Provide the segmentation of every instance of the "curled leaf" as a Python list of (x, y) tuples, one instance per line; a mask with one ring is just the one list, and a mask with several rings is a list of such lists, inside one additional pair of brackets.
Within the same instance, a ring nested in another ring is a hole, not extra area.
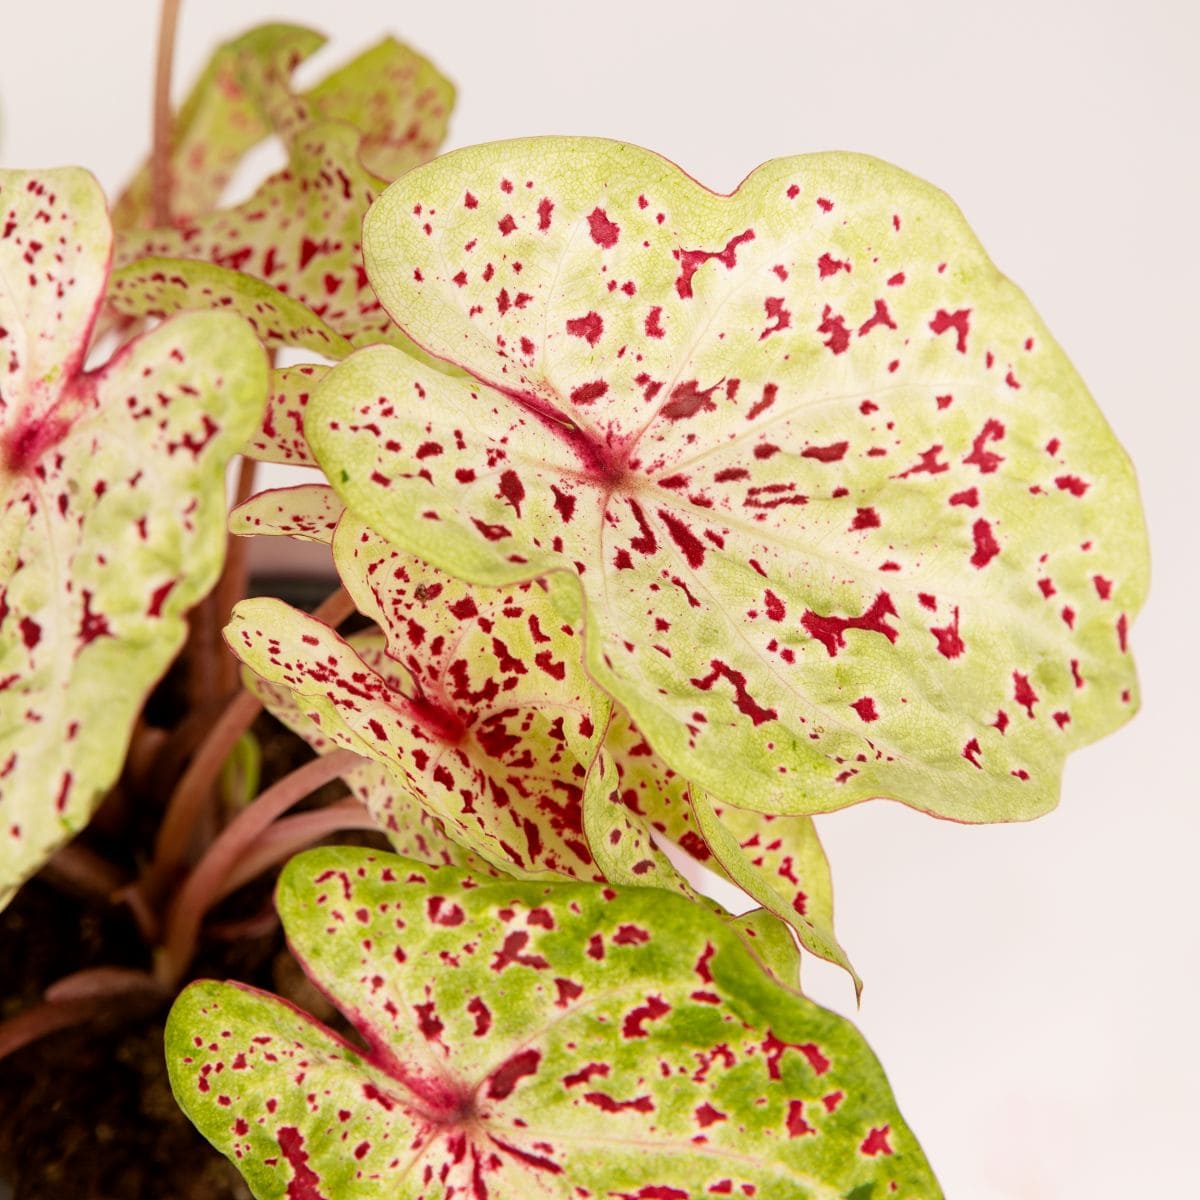
[(240, 536), (268, 535), (285, 536), (329, 545), (344, 508), (331, 488), (323, 484), (303, 484), (258, 493), (234, 509), (229, 518), (229, 531)]
[(225, 554), (224, 466), (259, 423), (266, 389), (266, 359), (248, 326), (232, 315), (206, 314), (172, 320), (118, 350), (107, 364), (87, 372), (82, 365), (110, 261), (111, 235), (102, 193), (87, 172), (71, 169), (39, 172), (0, 171), (0, 903), (86, 822), (120, 772), (130, 732), (143, 701), (184, 641), (186, 613), (215, 583)]
[(167, 1057), (175, 1095), (202, 1133), (237, 1165), (257, 1197), (352, 1200), (386, 1194), (399, 1200), (599, 1195), (647, 1200), (692, 1200), (723, 1195), (834, 1198), (869, 1195), (936, 1199), (941, 1193), (873, 1055), (853, 1026), (770, 979), (722, 922), (680, 898), (645, 889), (492, 880), (364, 851), (325, 848), (293, 858), (282, 877), (276, 901), (291, 945), (309, 974), (353, 1022), (367, 1049), (351, 1045), (283, 1001), (235, 984), (193, 983), (176, 1002), (167, 1028)]
[(364, 234), (369, 275), (385, 306), (419, 344), (475, 378), (440, 377), (382, 346), (360, 352), (333, 371), (308, 405), (306, 436), (347, 507), (392, 542), (463, 578), (495, 586), (558, 570), (576, 574), (585, 597), (588, 671), (624, 705), (667, 763), (727, 804), (766, 812), (813, 813), (883, 795), (961, 821), (1033, 818), (1055, 803), (1065, 754), (1122, 724), (1137, 706), (1128, 628), (1146, 592), (1146, 538), (1131, 468), (1083, 385), (1023, 295), (995, 269), (949, 199), (926, 184), (877, 161), (842, 153), (778, 160), (758, 169), (730, 196), (713, 195), (663, 159), (626, 145), (582, 139), (538, 139), (459, 150), (406, 175), (371, 209)]

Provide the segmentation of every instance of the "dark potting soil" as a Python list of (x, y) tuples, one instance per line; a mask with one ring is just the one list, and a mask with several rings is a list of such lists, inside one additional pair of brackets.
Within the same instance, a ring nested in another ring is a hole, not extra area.
[[(95, 1022), (53, 1034), (0, 1061), (0, 1197), (8, 1184), (14, 1200), (250, 1200), (251, 1194), (234, 1168), (197, 1133), (172, 1099), (161, 1041), (168, 1003), (150, 1009), (125, 1006)], [(48, 984), (88, 966), (113, 965), (147, 969), (151, 955), (125, 907), (73, 896), (38, 878), (28, 883), (0, 916), (0, 1020), (37, 1003)], [(237, 979), (280, 994), (344, 1033), (346, 1024), (304, 976), (287, 951), (270, 905), (275, 872), (238, 891), (209, 916), (212, 923), (243, 922), (248, 932), (232, 940), (206, 936), (190, 974), (195, 978)], [(255, 727), (264, 751), (263, 786), (309, 757), (308, 748), (266, 716)], [(386, 846), (372, 835), (343, 834), (331, 840)], [(113, 850), (90, 830), (83, 835), (100, 852)]]

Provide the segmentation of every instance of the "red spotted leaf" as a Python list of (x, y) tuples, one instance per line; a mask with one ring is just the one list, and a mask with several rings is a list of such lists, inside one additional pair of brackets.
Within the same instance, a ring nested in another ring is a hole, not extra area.
[(86, 822), (120, 772), (131, 728), (143, 702), (184, 641), (186, 611), (214, 585), (224, 557), (224, 466), (259, 423), (266, 387), (266, 360), (249, 327), (231, 315), (201, 314), (175, 319), (119, 349), (105, 365), (85, 371), (84, 357), (105, 284), (112, 237), (103, 197), (91, 175), (70, 169), (39, 172), (0, 171), (0, 902)]
[(167, 1058), (175, 1096), (202, 1133), (235, 1163), (257, 1198), (441, 1200), (607, 1197), (637, 1200), (705, 1200), (713, 1196), (828, 1197), (878, 1195), (936, 1199), (941, 1193), (873, 1055), (853, 1026), (768, 977), (724, 923), (682, 898), (649, 889), (494, 880), (362, 850), (322, 849), (293, 858), (280, 881), (277, 903), (290, 943), (305, 969), (350, 1019), (363, 1045), (347, 1042), (283, 1000), (235, 984), (193, 983), (176, 1002), (167, 1027)]
[(1145, 534), (1131, 468), (1080, 381), (1024, 296), (995, 269), (950, 201), (930, 186), (880, 162), (842, 153), (780, 160), (756, 170), (730, 197), (712, 194), (656, 155), (612, 142), (547, 138), (457, 151), (402, 177), (370, 211), (364, 235), (369, 276), (385, 306), (419, 344), (475, 378), (441, 377), (384, 347), (362, 351), (334, 370), (307, 406), (306, 437), (348, 508), (397, 545), (475, 583), (506, 584), (555, 570), (576, 574), (586, 602), (586, 662), (672, 768), (737, 808), (802, 814), (886, 795), (940, 815), (971, 821), (1033, 817), (1055, 803), (1065, 754), (1123, 723), (1137, 705), (1128, 629), (1146, 590)]
[(270, 490), (255, 495), (232, 511), (229, 521), (229, 531), (239, 536), (271, 535), (292, 537), (296, 539), (330, 544), (344, 508), (335, 492), (326, 484), (302, 484), (290, 487)]
[(257, 460), (299, 466), (316, 466), (303, 432), (303, 415), (313, 390), (327, 372), (327, 367), (314, 364), (302, 364), (288, 368), (278, 368), (272, 372), (270, 392), (261, 427), (244, 449), (246, 455)]
[[(395, 783), (443, 825), (451, 836), (498, 867), (533, 877), (563, 874), (599, 879), (584, 832), (582, 805), (586, 774), (607, 722), (607, 698), (586, 677), (580, 664), (578, 597), (566, 577), (490, 592), (466, 585), (408, 555), (398, 554), (363, 528), (344, 525), (335, 536), (335, 559), (360, 609), (377, 620), (387, 635), (387, 653), (367, 659), (322, 623), (273, 599), (246, 600), (236, 607), (225, 637), (242, 662), (270, 685), (287, 689), (302, 713), (332, 741), (388, 767)], [(367, 804), (384, 827), (389, 815), (368, 797)]]
[[(455, 90), (424, 57), (388, 37), (302, 94), (294, 94), (289, 78), (296, 67), (324, 44), (324, 36), (305, 28), (276, 23), (257, 27), (217, 49), (173, 121), (171, 161), (172, 217), (184, 227), (214, 210), (243, 155), (274, 132), (289, 133), (296, 122), (339, 119), (363, 131), (361, 154), (369, 169), (389, 180), (433, 156), (444, 137)], [(114, 225), (124, 234), (153, 225), (149, 163), (144, 165), (114, 206)]]

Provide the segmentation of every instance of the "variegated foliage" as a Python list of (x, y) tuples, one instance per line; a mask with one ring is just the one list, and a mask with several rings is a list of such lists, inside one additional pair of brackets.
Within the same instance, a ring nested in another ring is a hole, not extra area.
[[(182, 110), (175, 132), (173, 222), (170, 228), (150, 229), (148, 170), (138, 176), (116, 211), (123, 219), (110, 302), (125, 317), (156, 316), (197, 307), (231, 307), (251, 321), (266, 344), (302, 346), (334, 358), (345, 355), (351, 346), (386, 342), (414, 349), (383, 311), (366, 278), (361, 259), (360, 231), (364, 212), (388, 180), (432, 156), (443, 137), (454, 96), (453, 88), (426, 59), (389, 38), (305, 94), (296, 94), (289, 83), (292, 70), (324, 41), (319, 34), (289, 26), (273, 25), (257, 29), (219, 50)], [(265, 181), (248, 201), (223, 210), (216, 207), (222, 189), (243, 153), (273, 131), (284, 140), (288, 165)]]
[(258, 1199), (524, 1200), (595, 1196), (640, 1200), (699, 1200), (728, 1195), (787, 1200), (877, 1196), (932, 1200), (941, 1194), (872, 1054), (853, 1026), (770, 979), (722, 923), (686, 900), (647, 889), (498, 880), (365, 851), (326, 848), (291, 860), (276, 899), (291, 944), (307, 971), (353, 1022), (362, 1045), (345, 1041), (284, 1001), (239, 985), (198, 982), (182, 993), (168, 1024), (167, 1057), (176, 1097), (197, 1126), (240, 1170)]
[(85, 355), (107, 276), (112, 237), (103, 197), (91, 175), (76, 169), (30, 172), (0, 171), (0, 903), (85, 823), (120, 771), (131, 729), (145, 697), (184, 642), (186, 611), (213, 586), (223, 561), (225, 544), (224, 466), (261, 421), (267, 378), (265, 356), (247, 325), (232, 315), (200, 314), (177, 318), (123, 347), (104, 366), (86, 370)]
[(232, 649), (269, 689), (273, 712), (303, 736), (352, 749), (383, 767), (387, 785), (363, 793), (364, 801), (399, 848), (429, 821), (498, 868), (532, 878), (559, 875), (666, 887), (693, 895), (655, 844), (655, 832), (740, 883), (754, 898), (793, 926), (805, 947), (851, 970), (832, 933), (832, 892), (828, 866), (810, 818), (728, 813), (729, 826), (701, 833), (693, 816), (686, 781), (671, 771), (582, 669), (577, 593), (565, 575), (501, 590), (472, 586), (393, 548), (350, 515), (340, 514), (331, 489), (305, 485), (261, 494), (234, 512), (232, 528), (239, 533), (284, 533), (332, 541), (337, 570), (357, 605), (384, 633), (347, 643), (325, 625), (275, 600), (248, 601), (238, 606), (227, 634)]
[(364, 522), (402, 548), (476, 584), (507, 585), (555, 571), (576, 575), (584, 600), (588, 673), (625, 705), (658, 754), (726, 806), (780, 813), (819, 812), (880, 795), (964, 821), (1032, 818), (1054, 804), (1066, 753), (1121, 724), (1137, 707), (1128, 631), (1147, 585), (1145, 533), (1131, 468), (1078, 377), (1023, 295), (995, 269), (949, 199), (928, 185), (877, 161), (842, 153), (778, 160), (755, 171), (730, 197), (711, 194), (665, 160), (627, 145), (583, 139), (535, 139), (456, 151), (399, 179), (369, 213), (365, 235), (367, 271), (385, 306), (419, 344), (475, 378), (449, 379), (384, 346), (360, 351), (328, 376), (307, 407), (306, 438), (342, 499)]

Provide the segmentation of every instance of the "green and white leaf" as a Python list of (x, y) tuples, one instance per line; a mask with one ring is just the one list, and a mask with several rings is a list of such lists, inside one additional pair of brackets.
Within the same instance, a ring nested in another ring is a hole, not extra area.
[(305, 430), (315, 455), (350, 510), (398, 546), (476, 584), (506, 585), (554, 570), (576, 573), (585, 599), (588, 672), (619, 700), (667, 763), (727, 805), (769, 812), (811, 814), (882, 795), (964, 822), (1032, 818), (1055, 804), (1066, 753), (1119, 726), (1136, 709), (1136, 681), (1126, 638), (1147, 586), (1145, 531), (1131, 467), (1080, 380), (1024, 296), (996, 270), (949, 199), (925, 183), (875, 160), (839, 153), (780, 160), (758, 169), (730, 196), (713, 195), (662, 158), (616, 142), (546, 138), (453, 152), (399, 179), (369, 213), (364, 236), (369, 275), (385, 306), (419, 344), (475, 378), (440, 377), (385, 347), (362, 350), (332, 372), (308, 405)]
[(168, 1065), (176, 1098), (203, 1134), (239, 1168), (257, 1199), (523, 1200), (604, 1196), (634, 1200), (700, 1200), (723, 1195), (789, 1200), (876, 1196), (932, 1200), (941, 1192), (874, 1056), (853, 1026), (770, 979), (725, 924), (688, 901), (656, 890), (493, 880), (363, 850), (314, 850), (291, 860), (276, 899), (290, 944), (308, 973), (353, 1022), (366, 1050), (346, 1042), (289, 1004), (241, 985), (193, 983), (174, 1005), (166, 1032)]
[(302, 303), (254, 277), (226, 267), (189, 259), (143, 258), (112, 273), (107, 301), (114, 312), (129, 318), (162, 318), (184, 312), (214, 309), (238, 314), (246, 319), (263, 345), (271, 349), (295, 347), (334, 359), (347, 356), (353, 348), (347, 340)]
[(213, 586), (223, 562), (225, 542), (224, 466), (260, 423), (267, 382), (266, 358), (246, 323), (230, 315), (206, 314), (173, 320), (118, 350), (108, 363), (90, 372), (82, 367), (106, 277), (112, 239), (103, 196), (91, 175), (77, 169), (0, 173), (0, 906), (60, 846), (83, 827), (121, 770), (130, 732), (143, 701), (183, 644), (186, 612)]
[(344, 507), (332, 488), (325, 484), (302, 484), (261, 492), (249, 498), (230, 513), (228, 530), (237, 536), (288, 536), (301, 540), (330, 544)]

